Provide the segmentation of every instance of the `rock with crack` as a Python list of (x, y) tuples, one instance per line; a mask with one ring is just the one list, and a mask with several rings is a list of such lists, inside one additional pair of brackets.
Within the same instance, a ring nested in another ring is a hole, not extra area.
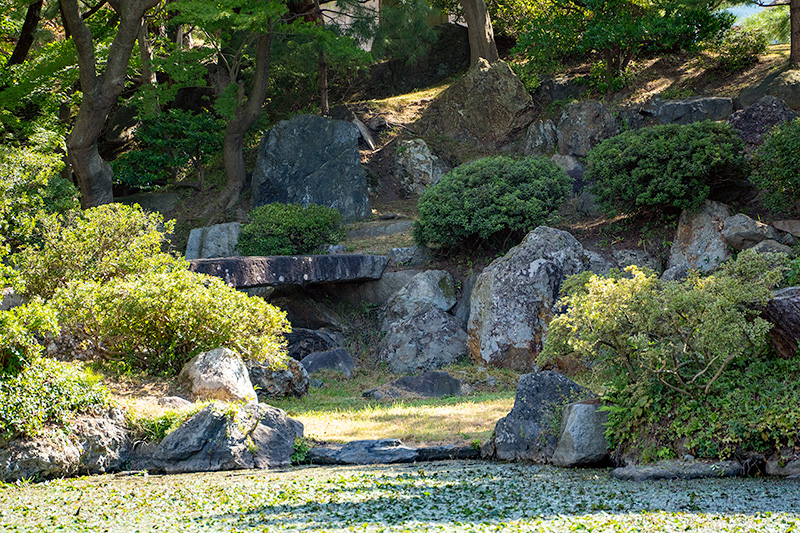
[(792, 245), (796, 243), (796, 239), (792, 235), (778, 231), (776, 228), (767, 224), (754, 220), (746, 215), (740, 213), (727, 218), (724, 220), (722, 228), (722, 236), (726, 244), (737, 250), (743, 250), (752, 247), (765, 240), (773, 240), (786, 245)]
[(381, 342), (379, 354), (380, 359), (387, 362), (391, 371), (402, 374), (443, 368), (466, 354), (467, 335), (459, 325), (456, 318), (433, 306), (428, 306), (404, 319), (392, 323), (385, 337)]
[(449, 168), (444, 161), (432, 153), (426, 142), (422, 139), (400, 140), (397, 145), (397, 155), (395, 161), (395, 175), (406, 194), (422, 194), (425, 190), (439, 182), (444, 174), (448, 172)]
[(587, 466), (595, 466), (608, 461), (609, 455), (608, 445), (605, 438), (606, 425), (608, 418), (608, 412), (599, 410), (602, 405), (597, 401), (571, 403), (565, 406), (562, 412), (561, 429), (557, 444), (552, 457), (553, 464), (566, 467)]
[(482, 451), (482, 455), (506, 461), (530, 461), (540, 463), (549, 463), (555, 451), (558, 440), (558, 423), (563, 407), (567, 404), (583, 399), (592, 394), (558, 372), (547, 371), (521, 375), (517, 388), (514, 405), (510, 413), (497, 422), (493, 435)]
[(389, 330), (394, 323), (431, 307), (446, 312), (453, 308), (457, 302), (456, 294), (452, 276), (448, 272), (441, 270), (423, 271), (416, 275), (400, 290), (388, 300), (382, 311), (382, 327), (384, 331)]
[(555, 307), (564, 277), (588, 270), (593, 262), (583, 247), (570, 233), (542, 226), (527, 235), (521, 244), (511, 249), (505, 256), (494, 261), (480, 273), (471, 296), (468, 329), (468, 351), (473, 362), (526, 372), (536, 369), (535, 360), (543, 347), (549, 322), (556, 312)]
[(722, 233), (724, 223), (732, 214), (728, 206), (718, 202), (707, 200), (698, 212), (694, 213), (687, 211), (681, 213), (672, 246), (667, 266), (668, 270), (679, 268), (685, 270), (696, 269), (705, 272), (713, 271), (724, 261), (730, 257), (730, 251)]
[(185, 256), (186, 260), (238, 256), (236, 249), (241, 228), (241, 224), (237, 222), (221, 224), (211, 226), (192, 229), (189, 236)]
[(190, 387), (192, 393), (196, 398), (204, 400), (243, 401), (256, 401), (256, 394), (252, 384), (245, 364), (238, 354), (227, 348), (221, 347), (197, 355), (184, 366), (178, 377), (178, 381), (187, 383)]
[(557, 127), (558, 150), (560, 154), (581, 157), (586, 157), (591, 149), (602, 141), (619, 134), (619, 127), (613, 114), (601, 102), (593, 100), (587, 100), (580, 102), (572, 103), (565, 106)]
[(293, 452), (294, 440), (303, 436), (303, 427), (301, 423), (288, 417), (282, 410), (263, 404), (252, 402), (243, 406), (212, 403), (190, 418), (161, 441), (148, 465), (132, 465), (134, 469), (145, 469), (168, 473), (201, 472), (257, 468), (262, 469), (288, 466)]

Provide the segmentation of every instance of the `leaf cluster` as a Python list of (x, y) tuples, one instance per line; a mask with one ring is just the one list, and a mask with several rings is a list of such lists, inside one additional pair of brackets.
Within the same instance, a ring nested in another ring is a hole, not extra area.
[(740, 72), (758, 63), (759, 57), (767, 51), (768, 39), (764, 32), (756, 28), (740, 28), (736, 27), (728, 30), (720, 42), (715, 48), (718, 55), (716, 68), (726, 73), (733, 73)]
[(501, 245), (513, 237), (519, 237), (545, 222), (569, 196), (571, 189), (571, 178), (550, 159), (539, 157), (512, 158), (500, 156), (486, 158), (455, 168), (422, 194), (418, 204), (419, 218), (414, 227), (414, 239), (421, 245), (435, 244), (445, 248), (453, 248), (466, 244)]
[(295, 204), (272, 203), (250, 210), (249, 223), (242, 226), (237, 247), (241, 254), (258, 256), (312, 254), (317, 252), (320, 245), (330, 243), (336, 243), (344, 238), (344, 229), (341, 215), (338, 210), (314, 204), (305, 207)]
[(725, 183), (746, 178), (748, 167), (744, 154), (744, 146), (737, 132), (727, 124), (704, 121), (688, 125), (661, 125), (628, 131), (604, 141), (589, 152), (586, 179), (593, 183), (592, 190), (601, 206), (609, 213), (634, 213), (640, 210), (653, 208), (696, 209), (708, 198), (713, 188)]
[(800, 151), (800, 120), (795, 120), (774, 127), (766, 137), (763, 144), (758, 150), (754, 159), (755, 170), (751, 178), (754, 184), (761, 190), (762, 198), (762, 204), (774, 213), (786, 212), (794, 210), (800, 196), (800, 159), (798, 155)]

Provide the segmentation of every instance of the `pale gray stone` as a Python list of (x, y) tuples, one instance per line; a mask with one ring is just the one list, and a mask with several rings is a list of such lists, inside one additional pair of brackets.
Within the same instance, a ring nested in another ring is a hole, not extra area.
[(596, 465), (608, 460), (609, 452), (605, 436), (606, 425), (608, 418), (608, 412), (598, 410), (602, 406), (598, 403), (579, 402), (566, 405), (563, 410), (560, 435), (552, 459), (553, 464), (567, 467)]
[(556, 127), (553, 121), (548, 118), (543, 120), (537, 120), (528, 127), (526, 136), (520, 148), (520, 152), (524, 155), (543, 155), (552, 153), (558, 146), (557, 132)]
[(692, 213), (685, 211), (680, 216), (676, 233), (674, 237), (667, 268), (679, 267), (685, 270), (697, 269), (706, 272), (714, 271), (724, 261), (730, 257), (729, 248), (723, 237), (722, 232), (724, 221), (732, 215), (729, 206), (708, 199), (698, 212)]
[(405, 193), (421, 194), (428, 188), (438, 183), (444, 174), (449, 170), (445, 162), (432, 153), (426, 142), (422, 139), (400, 140), (397, 145), (397, 155), (395, 161), (395, 175)]
[(183, 368), (178, 377), (179, 381), (188, 383), (192, 393), (196, 398), (204, 400), (243, 401), (256, 401), (256, 394), (247, 371), (245, 364), (239, 355), (228, 348), (221, 347), (201, 353), (191, 359)]
[(614, 469), (611, 473), (611, 477), (622, 480), (638, 481), (659, 480), (690, 479), (718, 478), (737, 477), (741, 475), (742, 467), (737, 461), (725, 461), (710, 463), (695, 461), (688, 462), (673, 460), (656, 462), (651, 465), (631, 465)]
[(236, 247), (241, 229), (241, 224), (237, 222), (230, 222), (232, 223), (221, 224), (205, 227), (192, 229), (189, 236), (185, 257), (188, 260), (236, 256), (240, 255), (236, 252)]
[(379, 357), (388, 363), (390, 370), (395, 373), (408, 373), (442, 368), (447, 366), (466, 353), (467, 336), (454, 317), (433, 306), (427, 306), (415, 314), (392, 323), (380, 346)]
[(448, 272), (441, 270), (430, 270), (415, 275), (406, 286), (393, 295), (386, 303), (382, 312), (382, 329), (387, 330), (396, 322), (411, 316), (430, 307), (445, 311), (449, 311), (457, 302), (453, 278)]
[(638, 267), (645, 267), (656, 272), (660, 272), (660, 264), (659, 260), (643, 250), (635, 249), (622, 249), (618, 250), (613, 250), (612, 255), (621, 269), (631, 265), (634, 265)]
[(744, 214), (737, 214), (725, 219), (723, 223), (722, 234), (723, 238), (727, 244), (737, 250), (742, 250), (750, 248), (763, 241), (770, 239), (776, 241), (780, 241), (789, 238), (794, 239), (789, 235), (783, 234), (770, 225), (754, 220)]

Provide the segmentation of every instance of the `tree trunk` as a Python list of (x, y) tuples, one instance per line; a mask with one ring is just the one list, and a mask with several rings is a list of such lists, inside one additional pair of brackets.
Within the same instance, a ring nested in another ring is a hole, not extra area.
[(487, 9), (486, 4), (484, 0), (460, 0), (464, 11), (464, 16), (467, 22), (471, 57), (470, 66), (476, 64), (479, 58), (485, 58), (489, 63), (496, 61), (499, 57), (495, 43), (491, 21)]
[[(321, 113), (324, 117), (329, 114), (328, 83), (328, 76), (327, 65), (324, 50), (320, 48), (318, 60), (318, 70), (320, 81), (320, 93)], [(323, 14), (321, 9), (319, 0), (314, 0), (316, 25), (320, 27), (324, 26)]]
[(800, 67), (800, 0), (790, 0), (790, 63), (791, 67), (796, 68)]
[[(143, 19), (139, 32), (138, 37), (141, 64), (142, 66), (142, 77), (141, 82), (142, 86), (149, 85), (156, 88), (157, 82), (156, 73), (152, 70), (153, 53), (153, 49), (149, 40), (149, 35), (147, 22)], [(150, 102), (148, 112), (155, 114), (160, 113), (160, 108), (158, 100), (156, 96), (152, 94), (152, 102)]]
[(113, 202), (112, 180), (113, 174), (110, 165), (98, 155), (97, 141), (108, 114), (124, 87), (126, 72), (133, 46), (139, 34), (144, 13), (160, 0), (130, 0), (119, 4), (120, 23), (109, 50), (104, 72), (98, 76), (92, 35), (81, 16), (77, 0), (60, 0), (64, 22), (73, 38), (77, 53), (81, 88), (83, 95), (75, 124), (67, 139), (68, 155), (81, 192), (81, 204), (83, 209)]
[(29, 5), (24, 22), (22, 27), (20, 36), (14, 49), (6, 64), (7, 67), (23, 63), (27, 57), (29, 51), (34, 41), (34, 34), (41, 16), (43, 0), (38, 0)]
[(259, 115), (267, 94), (269, 78), (271, 44), (273, 35), (271, 24), (268, 33), (260, 35), (257, 42), (255, 72), (248, 96), (245, 101), (242, 87), (234, 118), (229, 122), (226, 128), (223, 145), (223, 156), (227, 178), (227, 183), (220, 200), (220, 204), (229, 209), (235, 205), (247, 181), (247, 171), (243, 152), (244, 136), (255, 123)]

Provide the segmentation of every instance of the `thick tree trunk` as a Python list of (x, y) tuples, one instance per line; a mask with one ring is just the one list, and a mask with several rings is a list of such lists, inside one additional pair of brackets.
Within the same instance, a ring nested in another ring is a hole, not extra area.
[(471, 57), (470, 64), (471, 66), (477, 63), (478, 59), (482, 58), (486, 59), (489, 63), (496, 61), (499, 57), (495, 43), (491, 21), (487, 9), (486, 4), (484, 0), (460, 0), (464, 11), (464, 16), (467, 22)]
[(227, 183), (219, 202), (227, 209), (235, 205), (247, 181), (247, 171), (243, 153), (244, 136), (255, 123), (260, 113), (266, 97), (268, 88), (270, 63), (270, 53), (273, 34), (271, 25), (267, 34), (260, 35), (257, 43), (255, 71), (249, 94), (245, 100), (242, 87), (240, 90), (240, 95), (234, 119), (229, 122), (226, 128), (223, 145), (223, 157), (227, 178)]
[(20, 36), (14, 49), (6, 64), (7, 67), (13, 65), (22, 64), (25, 60), (32, 45), (34, 40), (34, 34), (41, 16), (43, 0), (38, 0), (29, 5), (24, 22), (22, 27)]
[[(142, 78), (141, 80), (142, 86), (149, 85), (153, 87), (157, 86), (157, 79), (156, 74), (152, 68), (152, 63), (154, 55), (152, 46), (149, 39), (149, 34), (147, 22), (143, 19), (138, 36), (141, 63), (142, 67)], [(148, 111), (157, 115), (160, 111), (158, 99), (153, 95), (153, 101), (149, 104), (150, 109)]]
[(120, 21), (116, 34), (108, 52), (108, 56), (103, 74), (98, 76), (92, 34), (81, 17), (77, 0), (61, 0), (62, 13), (77, 50), (81, 88), (83, 95), (75, 124), (67, 140), (68, 155), (81, 192), (81, 204), (84, 209), (113, 201), (112, 181), (113, 175), (110, 165), (100, 157), (97, 148), (97, 141), (108, 114), (124, 87), (126, 72), (133, 46), (139, 34), (144, 13), (160, 0), (131, 0), (114, 5), (119, 11)]
[(800, 0), (790, 0), (790, 65), (795, 68), (800, 67)]
[[(328, 91), (328, 77), (327, 64), (324, 51), (322, 48), (319, 52), (318, 63), (318, 70), (320, 81), (320, 93), (321, 113), (324, 117), (329, 114)], [(319, 0), (314, 0), (316, 25), (320, 27), (324, 26), (324, 19)]]

